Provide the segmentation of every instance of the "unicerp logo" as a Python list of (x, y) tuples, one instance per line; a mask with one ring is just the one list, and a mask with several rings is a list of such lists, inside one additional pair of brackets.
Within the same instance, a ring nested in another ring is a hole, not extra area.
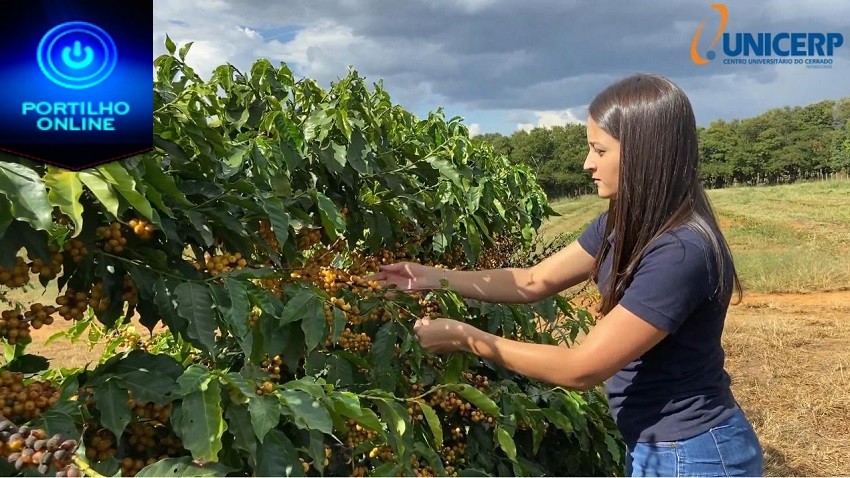
[(701, 54), (700, 43), (708, 17), (704, 18), (697, 28), (690, 45), (690, 56), (693, 63), (699, 65), (705, 65), (718, 58), (717, 47), (719, 43), (722, 50), (722, 64), (739, 65), (768, 64), (773, 65), (803, 65), (808, 68), (832, 68), (834, 51), (843, 45), (843, 34), (835, 32), (726, 32), (729, 13), (725, 3), (714, 3), (709, 6), (720, 15), (719, 26), (707, 48)]

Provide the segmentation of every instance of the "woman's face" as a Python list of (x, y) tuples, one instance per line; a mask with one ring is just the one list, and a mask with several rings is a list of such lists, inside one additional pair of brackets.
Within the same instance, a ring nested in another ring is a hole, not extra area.
[(584, 163), (583, 168), (591, 173), (594, 182), (597, 186), (599, 196), (606, 199), (615, 198), (618, 190), (619, 180), (620, 146), (620, 142), (603, 130), (590, 116), (587, 123), (587, 137), (589, 148), (589, 152)]

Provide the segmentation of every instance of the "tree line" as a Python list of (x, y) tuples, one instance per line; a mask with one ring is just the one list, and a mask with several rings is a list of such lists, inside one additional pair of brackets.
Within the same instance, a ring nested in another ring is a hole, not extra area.
[[(802, 180), (825, 179), (850, 174), (850, 96), (839, 100), (827, 100), (805, 106), (776, 108), (754, 117), (727, 121), (719, 120), (698, 129), (701, 164), (701, 178), (707, 188), (720, 188), (737, 185), (780, 184)], [(587, 152), (586, 127), (579, 123), (549, 128), (536, 128), (529, 131), (518, 131), (509, 136), (493, 132), (476, 136), (473, 140), (491, 144), (496, 152), (508, 156), (514, 163), (526, 163), (536, 172), (539, 181), (550, 198), (587, 194), (595, 191), (590, 175), (582, 169)]]

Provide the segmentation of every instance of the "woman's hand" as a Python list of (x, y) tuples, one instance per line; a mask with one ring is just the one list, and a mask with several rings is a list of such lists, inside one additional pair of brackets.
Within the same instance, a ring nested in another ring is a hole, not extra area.
[(473, 326), (451, 319), (432, 319), (427, 316), (416, 320), (413, 329), (421, 346), (432, 353), (439, 354), (459, 351), (472, 352), (473, 335), (480, 331)]
[(440, 288), (438, 269), (432, 267), (410, 262), (401, 262), (393, 264), (382, 265), (377, 273), (367, 279), (377, 281), (382, 288), (393, 286), (401, 290), (412, 290), (433, 289)]

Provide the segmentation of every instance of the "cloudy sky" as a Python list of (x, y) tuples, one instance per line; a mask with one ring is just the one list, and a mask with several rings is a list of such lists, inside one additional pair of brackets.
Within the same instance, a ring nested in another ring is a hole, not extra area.
[(682, 87), (692, 100), (699, 125), (708, 125), (712, 120), (750, 117), (773, 107), (802, 105), (850, 95), (850, 2), (843, 0), (807, 1), (804, 8), (797, 0), (773, 0), (754, 2), (728, 2), (729, 16), (726, 32), (837, 32), (845, 35), (845, 45), (836, 49), (832, 69), (808, 69), (801, 65), (723, 65), (721, 56), (706, 65), (695, 65), (690, 59), (690, 44), (699, 23), (706, 20), (699, 46), (704, 55), (719, 25), (719, 14), (708, 6), (712, 1), (676, 0), (546, 0), (522, 2), (507, 0), (304, 0), (154, 0), (154, 53), (163, 54), (166, 33), (179, 45), (194, 40), (187, 61), (206, 79), (215, 66), (228, 62), (245, 71), (259, 57), (287, 63), (297, 76), (313, 77), (324, 86), (345, 75), (351, 65), (371, 83), (382, 79), (393, 100), (421, 117), (442, 105), (449, 116), (461, 115), (472, 132), (509, 134), (518, 129), (586, 120), (586, 106), (597, 92), (617, 79), (638, 71), (664, 74)]

